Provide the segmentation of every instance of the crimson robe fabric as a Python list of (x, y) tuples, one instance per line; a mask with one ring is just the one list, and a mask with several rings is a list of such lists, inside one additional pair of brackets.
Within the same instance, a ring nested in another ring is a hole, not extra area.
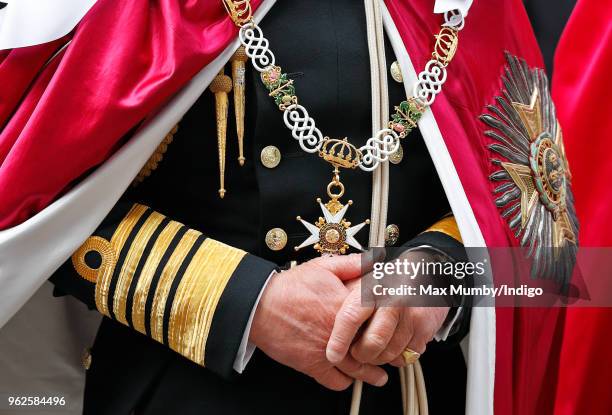
[[(501, 76), (505, 65), (504, 51), (525, 59), (530, 66), (543, 68), (542, 57), (524, 8), (520, 0), (490, 2), (486, 1), (474, 2), (460, 36), (458, 52), (448, 68), (448, 78), (443, 92), (431, 106), (487, 245), (491, 247), (518, 246), (518, 242), (499, 213), (492, 196), (493, 185), (488, 178), (493, 169), (491, 154), (484, 149), (491, 142), (484, 134), (485, 126), (478, 119), (487, 104), (494, 104), (493, 98), (502, 94)], [(496, 354), (494, 408), (496, 415), (522, 414), (549, 414), (553, 412), (564, 313), (563, 309), (509, 308), (496, 308)], [(417, 71), (423, 68), (430, 55), (431, 36), (438, 31), (439, 20), (431, 16), (428, 2), (398, 2), (387, 2)]]
[[(182, 2), (171, 0), (133, 0), (119, 4), (113, 0), (99, 0), (70, 35), (55, 42), (0, 53), (0, 161), (0, 231), (23, 222), (47, 206), (80, 177), (112, 154), (121, 138), (162, 105), (201, 69), (219, 55), (238, 32), (219, 1), (201, 0)], [(60, 53), (50, 62), (46, 62), (56, 53)], [(253, 0), (252, 4), (256, 6), (262, 1)]]
[[(612, 120), (609, 101), (612, 94), (612, 80), (609, 75), (612, 64), (612, 8), (610, 3), (596, 0), (579, 0), (562, 35), (556, 53), (552, 89), (565, 139), (565, 147), (571, 170), (577, 211), (581, 223), (580, 244), (584, 247), (612, 247), (612, 193), (609, 188), (612, 175), (612, 163), (610, 146), (612, 137)], [(612, 356), (610, 352), (612, 320), (612, 309), (572, 309), (568, 310), (562, 349), (555, 415), (583, 414), (612, 414), (611, 374)], [(586, 280), (588, 287), (597, 287), (597, 281)], [(604, 273), (585, 277), (608, 278)]]
[[(112, 0), (99, 0), (73, 32), (64, 39), (47, 44), (0, 54), (0, 79), (13, 87), (0, 89), (0, 230), (21, 223), (47, 206), (76, 180), (109, 157), (124, 137), (163, 104), (199, 70), (215, 58), (236, 35), (236, 29), (218, 0), (193, 0), (188, 2), (135, 0), (118, 4)], [(483, 125), (477, 118), (502, 90), (501, 77), (505, 63), (504, 50), (526, 59), (531, 66), (542, 67), (542, 59), (521, 0), (474, 1), (465, 29), (461, 32), (459, 50), (449, 69), (449, 78), (432, 109), (488, 247), (516, 246), (517, 242), (494, 205), (491, 184), (487, 179), (492, 170)], [(549, 413), (554, 392), (549, 376), (556, 371), (559, 312), (555, 310), (527, 310), (497, 309), (495, 409), (497, 415)], [(440, 29), (441, 17), (432, 13), (433, 1), (386, 0), (387, 5), (417, 70), (422, 69), (431, 55), (433, 36)], [(61, 50), (67, 39), (71, 44)], [(46, 63), (57, 52), (57, 58)]]

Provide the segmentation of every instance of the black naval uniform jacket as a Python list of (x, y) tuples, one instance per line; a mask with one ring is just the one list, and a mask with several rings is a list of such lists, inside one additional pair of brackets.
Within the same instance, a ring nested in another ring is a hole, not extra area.
[[(317, 256), (313, 248), (293, 251), (309, 235), (296, 216), (315, 221), (321, 214), (316, 198), (325, 198), (325, 188), (331, 177), (331, 166), (317, 156), (303, 152), (283, 124), (282, 115), (259, 80), (259, 74), (247, 64), (245, 149), (246, 165), (239, 167), (233, 109), (229, 115), (225, 199), (218, 198), (219, 179), (214, 96), (207, 90), (181, 121), (158, 166), (143, 183), (129, 189), (94, 234), (52, 277), (58, 295), (72, 294), (105, 315), (91, 351), (91, 364), (87, 372), (84, 408), (86, 414), (347, 414), (351, 392), (330, 392), (310, 378), (275, 362), (257, 349), (241, 375), (233, 367), (251, 312), (270, 273), (292, 260), (301, 262)], [(347, 137), (360, 147), (371, 134), (370, 72), (363, 3), (350, 0), (279, 1), (261, 23), (279, 62), (295, 81), (299, 97), (324, 133), (332, 137)], [(423, 232), (451, 211), (420, 132), (415, 131), (403, 141), (404, 158), (399, 165), (391, 165), (388, 222), (399, 227), (399, 245), (431, 244), (441, 249), (460, 245), (455, 239), (440, 232)], [(432, 414), (463, 413), (466, 371), (458, 342), (465, 333), (468, 319), (463, 317), (458, 332), (444, 342), (431, 342), (422, 358)], [(343, 201), (354, 200), (346, 216), (356, 224), (370, 216), (372, 176), (358, 169), (341, 173), (347, 191)], [(397, 371), (389, 366), (390, 381), (384, 388), (364, 387), (361, 414), (401, 414), (401, 398)], [(273, 252), (266, 244), (265, 235), (271, 228), (283, 228), (289, 239), (284, 248)], [(282, 158), (277, 167), (267, 169), (259, 158), (263, 147), (276, 146)], [(389, 94), (391, 108), (406, 98), (403, 85), (390, 79)], [(360, 244), (367, 246), (367, 230), (357, 235)], [(387, 40), (386, 52), (389, 65), (395, 59)]]

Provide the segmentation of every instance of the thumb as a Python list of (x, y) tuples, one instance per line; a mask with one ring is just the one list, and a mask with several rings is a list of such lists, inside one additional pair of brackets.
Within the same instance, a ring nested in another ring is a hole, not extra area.
[(362, 276), (362, 255), (355, 253), (355, 254), (336, 256), (328, 256), (319, 258), (316, 260), (318, 265), (334, 274), (342, 281), (350, 280)]

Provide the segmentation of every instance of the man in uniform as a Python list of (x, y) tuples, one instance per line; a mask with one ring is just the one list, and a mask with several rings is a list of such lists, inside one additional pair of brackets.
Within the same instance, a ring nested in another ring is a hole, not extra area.
[[(422, 6), (320, 0), (287, 2), (253, 1), (257, 21), (284, 72), (253, 67), (236, 53), (235, 9), (246, 2), (202, 1), (201, 8), (140, 2), (118, 11), (112, 2), (99, 1), (72, 34), (47, 49), (45, 68), (27, 72), (34, 80), (22, 102), (3, 114), (8, 121), (3, 134), (6, 163), (28, 164), (13, 158), (22, 136), (59, 113), (57, 104), (43, 114), (35, 104), (52, 98), (54, 81), (69, 75), (64, 66), (79, 55), (96, 57), (101, 69), (85, 84), (95, 111), (65, 128), (69, 137), (106, 136), (65, 167), (37, 199), (11, 188), (1, 222), (7, 228), (34, 214), (59, 196), (59, 211), (88, 200), (73, 222), (80, 222), (69, 242), (71, 258), (58, 252), (55, 264), (44, 266), (59, 295), (70, 294), (105, 315), (88, 359), (84, 412), (105, 414), (226, 413), (348, 413), (352, 401), (348, 387), (357, 380), (366, 382), (360, 413), (402, 413), (401, 378), (389, 365), (407, 366), (406, 351), (421, 357), (432, 413), (465, 413), (467, 372), (459, 344), (471, 323), (467, 309), (431, 308), (357, 309), (348, 300), (362, 271), (361, 255), (338, 255), (370, 245), (398, 246), (427, 255), (452, 252), (467, 234), (473, 246), (486, 234), (488, 243), (505, 243), (516, 224), (485, 223), (486, 212), (496, 211), (487, 174), (470, 183), (465, 164), (487, 152), (473, 143), (462, 166), (456, 161), (462, 147), (447, 141), (448, 151), (434, 145), (437, 125), (423, 101), (440, 93), (446, 77), (455, 80), (441, 106), (453, 108), (455, 121), (438, 120), (445, 140), (452, 122), (477, 115), (499, 90), (484, 93), (478, 88), (473, 102), (455, 101), (462, 78), (468, 78), (476, 29), (462, 48), (468, 48), (460, 62), (451, 64), (444, 79), (430, 67), (422, 82), (428, 89), (418, 102), (407, 100), (406, 76), (414, 70), (402, 43), (413, 42), (411, 57), (418, 71), (435, 44), (434, 56), (445, 71), (457, 48), (456, 39), (470, 2), (452, 16), (460, 16), (460, 28), (446, 22), (453, 34), (446, 40), (441, 16), (432, 13), (433, 4)], [(308, 118), (291, 123), (283, 113), (296, 95), (345, 161), (379, 153), (373, 179), (358, 168), (339, 171), (340, 160), (332, 157), (333, 169), (324, 156), (339, 156), (323, 144), (313, 153), (304, 150)], [(518, 77), (517, 58), (503, 56), (504, 47), (530, 53), (529, 60), (536, 63), (532, 38), (521, 44), (515, 31), (512, 40), (490, 46), (497, 66), (487, 73), (488, 86), (499, 83), (499, 68), (509, 64)], [(390, 151), (368, 140), (382, 125), (385, 106), (397, 115), (388, 127), (403, 140)], [(489, 385), (480, 402), (468, 389), (468, 413), (485, 414), (492, 410), (492, 376), (479, 381)], [(87, 53), (81, 48), (105, 22), (112, 22), (108, 42)], [(246, 54), (255, 61), (267, 46), (242, 39)], [(526, 23), (518, 2), (503, 2), (522, 26)], [(495, 333), (471, 325), (480, 340), (494, 345)], [(483, 30), (482, 19), (497, 12), (483, 5), (476, 15), (477, 29)], [(462, 128), (457, 136), (483, 136), (480, 124)], [(530, 94), (537, 89), (530, 80), (523, 105), (534, 109)], [(367, 239), (366, 218), (371, 218), (379, 235)], [(191, 78), (192, 82), (158, 113), (160, 106)], [(495, 180), (509, 181), (501, 191), (515, 192), (510, 178), (498, 173)], [(475, 373), (493, 373), (489, 356)], [(244, 100), (231, 101), (230, 90), (247, 92)], [(172, 72), (166, 41), (179, 70)], [(411, 33), (407, 26), (413, 19), (422, 33)], [(291, 87), (287, 103), (276, 91)], [(343, 224), (319, 235), (312, 230)], [(63, 197), (71, 181), (83, 181)], [(139, 53), (153, 69), (142, 70)], [(523, 159), (496, 148), (511, 161)], [(131, 140), (109, 160), (124, 138)], [(118, 34), (136, 21), (138, 29)], [(430, 40), (440, 30), (441, 43)], [(399, 103), (416, 106), (392, 110)], [(464, 228), (460, 233), (452, 211)], [(180, 24), (175, 35), (167, 28)], [(384, 14), (386, 35), (381, 35)]]
[[(294, 251), (309, 235), (295, 216), (315, 219), (322, 214), (316, 201), (331, 170), (326, 163), (301, 150), (287, 134), (279, 112), (261, 82), (259, 73), (248, 66), (246, 74), (246, 121), (244, 141), (247, 162), (240, 167), (238, 140), (228, 139), (224, 198), (220, 198), (215, 97), (209, 90), (200, 97), (171, 133), (172, 141), (157, 150), (156, 167), (131, 188), (80, 251), (51, 278), (60, 292), (76, 295), (92, 307), (108, 309), (92, 351), (85, 401), (85, 411), (104, 413), (127, 413), (135, 407), (137, 413), (198, 413), (210, 408), (221, 413), (332, 413), (347, 411), (351, 392), (336, 394), (318, 385), (310, 377), (332, 390), (346, 389), (356, 377), (382, 387), (388, 375), (349, 356), (335, 368), (324, 356), (333, 320), (348, 292), (339, 278), (349, 280), (361, 276), (360, 256), (321, 258), (313, 248)], [(348, 1), (282, 2), (272, 9), (260, 25), (294, 81), (302, 102), (308, 102), (322, 130), (333, 137), (368, 137), (371, 133), (370, 73), (364, 8)], [(404, 158), (391, 166), (387, 239), (388, 246), (415, 245), (421, 239), (438, 248), (459, 245), (450, 226), (447, 235), (436, 230), (417, 237), (451, 211), (422, 138), (416, 133), (404, 142)], [(427, 354), (425, 377), (441, 382), (433, 390), (445, 390), (446, 401), (462, 413), (465, 390), (465, 368), (456, 337), (453, 343)], [(363, 219), (370, 215), (371, 175), (350, 171), (343, 180), (352, 218)], [(363, 412), (401, 409), (397, 371), (389, 371), (393, 381), (383, 394), (366, 389)], [(389, 85), (390, 106), (405, 99), (403, 83), (393, 80)], [(104, 247), (98, 247), (100, 238), (110, 242), (116, 256), (106, 275)], [(181, 337), (200, 338), (200, 349), (180, 347)], [(408, 345), (407, 341), (386, 358), (380, 358), (379, 365), (396, 360)], [(96, 298), (103, 274), (110, 278), (105, 299)], [(419, 351), (432, 338), (420, 339), (416, 333), (413, 347)], [(286, 268), (292, 260), (301, 264), (292, 269), (272, 275), (277, 268)], [(293, 41), (308, 38), (309, 42), (295, 52)], [(227, 137), (236, 138), (235, 123), (231, 122)], [(366, 247), (367, 231), (355, 236)], [(104, 258), (88, 262), (92, 250)], [(246, 365), (251, 346), (259, 350)], [(393, 52), (387, 40), (386, 52), (393, 63)], [(335, 36), (324, 31), (326, 27), (337, 27)], [(285, 24), (290, 21), (296, 22), (288, 35)], [(241, 372), (245, 372), (234, 381), (228, 380), (237, 371)], [(236, 119), (232, 104), (228, 120)], [(200, 312), (202, 320), (189, 320)], [(244, 397), (239, 400), (227, 399), (233, 395)], [(438, 370), (441, 376), (426, 376)], [(229, 63), (224, 73), (232, 73)]]

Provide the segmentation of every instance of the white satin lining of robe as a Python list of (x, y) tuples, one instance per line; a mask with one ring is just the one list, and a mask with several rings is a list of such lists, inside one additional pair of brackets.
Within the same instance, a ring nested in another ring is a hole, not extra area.
[(30, 0), (3, 0), (7, 5), (0, 12), (0, 50), (31, 46), (46, 43), (59, 38), (70, 32), (98, 0), (56, 0), (52, 1)]
[[(30, 0), (2, 0), (8, 5), (0, 10), (0, 50), (31, 46), (46, 43), (57, 39), (69, 33), (93, 6), (97, 0), (56, 0), (52, 1)], [(459, 9), (465, 17), (473, 0), (435, 0), (434, 13), (442, 13), (455, 9)], [(121, 3), (117, 2), (117, 8)]]

